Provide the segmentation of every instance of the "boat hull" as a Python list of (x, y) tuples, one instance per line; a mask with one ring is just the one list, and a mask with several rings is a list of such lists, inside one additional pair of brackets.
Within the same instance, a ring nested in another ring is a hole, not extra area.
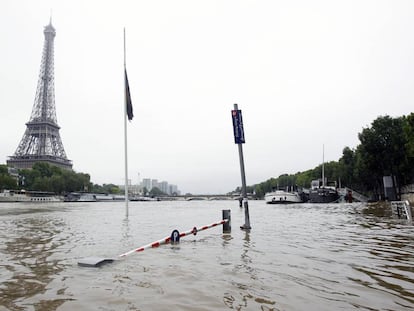
[(323, 188), (317, 188), (319, 189), (314, 189), (310, 190), (309, 197), (309, 203), (333, 203), (338, 201), (339, 197), (339, 195), (337, 191), (333, 189)]
[(302, 203), (302, 200), (300, 196), (297, 192), (276, 191), (275, 192), (267, 193), (265, 196), (265, 200), (267, 204), (287, 204)]
[(38, 203), (59, 202), (63, 201), (58, 197), (49, 193), (43, 192), (30, 191), (18, 190), (6, 190), (0, 193), (0, 202), (17, 202)]

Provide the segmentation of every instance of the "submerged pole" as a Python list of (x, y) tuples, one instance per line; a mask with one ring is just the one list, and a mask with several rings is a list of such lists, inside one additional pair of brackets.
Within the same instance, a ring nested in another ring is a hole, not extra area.
[[(173, 230), (171, 235), (164, 238), (142, 246), (119, 255), (118, 258), (122, 258), (136, 252), (141, 252), (149, 248), (155, 248), (165, 244), (171, 243), (172, 244), (178, 243), (181, 237), (192, 235), (196, 236), (198, 232), (212, 228), (223, 224), (223, 234), (224, 232), (224, 226), (228, 223), (230, 223), (230, 217), (214, 223), (200, 227), (195, 227), (185, 232), (180, 233), (178, 230)], [(113, 258), (95, 257), (87, 257), (79, 260), (78, 263), (79, 266), (88, 267), (98, 267), (106, 263), (110, 263), (117, 260)]]
[(231, 231), (231, 210), (222, 210), (222, 219), (228, 221), (223, 224), (223, 233), (230, 233)]
[[(153, 242), (142, 246), (119, 255), (118, 258), (124, 257), (136, 252), (141, 252), (149, 248), (155, 248), (160, 246), (161, 245), (171, 243), (171, 238), (172, 234), (171, 235), (159, 240)], [(178, 235), (179, 238), (186, 236), (192, 235), (196, 235), (198, 232), (212, 228), (221, 225), (223, 225), (229, 221), (228, 219), (224, 219), (220, 221), (213, 223), (212, 224), (200, 227), (194, 227), (191, 229), (181, 233), (176, 230), (174, 230)]]
[(240, 165), (242, 185), (242, 192), (243, 204), (245, 211), (245, 224), (239, 227), (243, 230), (247, 230), (251, 229), (249, 215), (248, 203), (246, 187), (246, 180), (245, 173), (243, 152), (242, 145), (245, 141), (243, 125), (241, 110), (238, 110), (238, 105), (234, 103), (234, 110), (232, 110), (233, 126), (235, 142), (238, 146)]

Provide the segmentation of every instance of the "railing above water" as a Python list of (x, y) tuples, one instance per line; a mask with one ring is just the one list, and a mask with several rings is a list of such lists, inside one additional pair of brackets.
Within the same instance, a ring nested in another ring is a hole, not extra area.
[(412, 210), (410, 205), (408, 201), (392, 201), (391, 204), (392, 214), (393, 216), (398, 218), (399, 219), (406, 219), (410, 222), (412, 222)]

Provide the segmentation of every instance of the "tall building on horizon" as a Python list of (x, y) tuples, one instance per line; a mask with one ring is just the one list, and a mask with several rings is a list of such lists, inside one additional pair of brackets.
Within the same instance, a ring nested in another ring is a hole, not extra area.
[(141, 183), (142, 188), (146, 188), (147, 191), (150, 191), (152, 188), (152, 184), (151, 179), (148, 178), (144, 178)]
[(142, 182), (140, 183), (139, 187), (142, 191), (144, 188), (148, 191), (152, 191), (151, 190), (156, 187), (164, 193), (170, 195), (180, 195), (181, 193), (178, 189), (177, 185), (171, 185), (166, 181), (158, 182), (158, 180), (157, 179), (143, 178)]
[(10, 156), (7, 162), (7, 166), (22, 169), (31, 168), (35, 162), (44, 162), (66, 169), (72, 169), (72, 162), (68, 160), (59, 134), (59, 128), (57, 121), (55, 103), (54, 74), (54, 39), (57, 34), (50, 20), (50, 24), (44, 27), (44, 34), (45, 38), (40, 70), (35, 99), (29, 122), (26, 123), (27, 128), (13, 156)]

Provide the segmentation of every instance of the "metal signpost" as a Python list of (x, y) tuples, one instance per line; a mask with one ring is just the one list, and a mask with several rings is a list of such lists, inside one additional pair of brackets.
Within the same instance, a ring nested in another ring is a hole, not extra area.
[(246, 182), (244, 164), (242, 145), (245, 141), (244, 131), (243, 126), (242, 115), (241, 110), (238, 110), (238, 105), (234, 103), (234, 110), (232, 110), (232, 116), (234, 136), (235, 142), (238, 146), (240, 163), (241, 174), (242, 184), (242, 191), (243, 205), (245, 209), (245, 224), (239, 227), (244, 230), (249, 230), (251, 229), (249, 216), (248, 203), (246, 188)]

